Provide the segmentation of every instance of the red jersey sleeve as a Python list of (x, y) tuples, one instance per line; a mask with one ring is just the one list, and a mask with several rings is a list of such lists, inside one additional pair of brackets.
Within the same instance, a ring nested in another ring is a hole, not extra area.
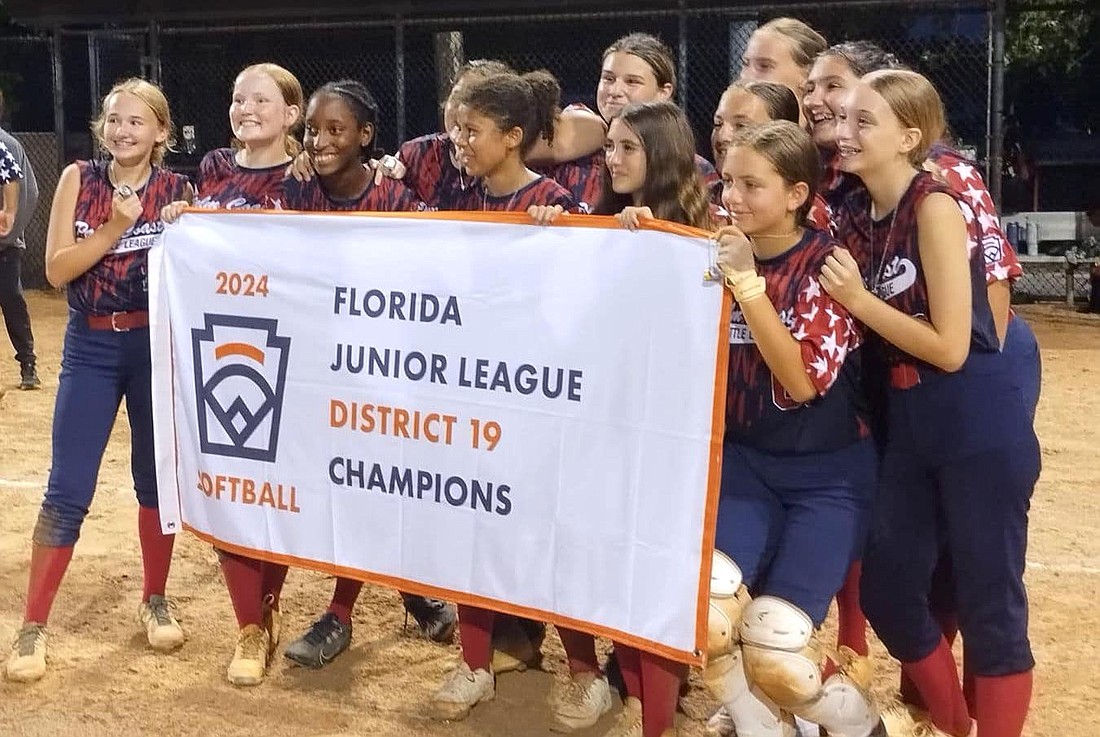
[(832, 235), (836, 235), (836, 224), (831, 210), (822, 196), (818, 194), (814, 198), (809, 212), (806, 219), (811, 226)]
[(991, 197), (977, 168), (961, 157), (948, 150), (936, 152), (934, 161), (945, 184), (968, 204), (973, 213), (981, 244), (987, 284), (1005, 280), (1014, 281), (1022, 276), (1023, 271), (1016, 253), (1004, 234)]
[(844, 307), (830, 297), (821, 287), (816, 276), (808, 276), (802, 279), (791, 317), (791, 334), (799, 343), (807, 375), (819, 395), (825, 394), (836, 380), (848, 354), (860, 345), (860, 337), (854, 321)]

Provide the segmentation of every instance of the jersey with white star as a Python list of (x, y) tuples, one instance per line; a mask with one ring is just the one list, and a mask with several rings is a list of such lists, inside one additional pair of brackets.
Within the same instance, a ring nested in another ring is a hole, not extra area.
[(974, 212), (979, 228), (987, 283), (1002, 281), (1014, 282), (1023, 275), (1023, 270), (1015, 251), (1003, 233), (994, 204), (978, 168), (961, 153), (943, 144), (938, 144), (932, 147), (929, 157), (946, 185), (966, 202)]
[(0, 142), (0, 185), (5, 185), (11, 182), (20, 180), (24, 177), (22, 170), (14, 156), (10, 150), (4, 143)]
[(766, 279), (766, 295), (799, 345), (806, 374), (819, 396), (804, 404), (792, 399), (771, 371), (756, 345), (739, 306), (735, 302), (731, 316), (726, 412), (726, 437), (730, 441), (777, 453), (799, 453), (820, 452), (846, 447), (867, 435), (860, 411), (859, 374), (860, 334), (855, 321), (845, 308), (825, 293), (818, 280), (822, 264), (838, 244), (827, 232), (808, 228), (800, 242), (779, 257), (757, 261), (757, 271)]
[[(1000, 345), (988, 301), (979, 222), (965, 200), (928, 172), (922, 171), (916, 175), (896, 207), (894, 214), (875, 222), (870, 218), (871, 204), (870, 195), (863, 186), (853, 187), (836, 214), (840, 237), (859, 265), (865, 283), (878, 297), (905, 314), (927, 320), (930, 312), (927, 286), (920, 256), (917, 211), (924, 198), (933, 193), (945, 193), (957, 201), (967, 226), (972, 299), (971, 349), (986, 352), (1000, 351)], [(906, 363), (937, 370), (888, 343), (885, 347), (886, 360), (892, 365)]]

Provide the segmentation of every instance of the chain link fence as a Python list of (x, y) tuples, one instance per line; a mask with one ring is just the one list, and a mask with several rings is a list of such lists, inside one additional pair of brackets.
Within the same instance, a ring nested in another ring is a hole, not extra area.
[[(952, 129), (963, 148), (982, 161), (989, 154), (992, 20), (986, 0), (931, 0), (920, 3), (861, 0), (826, 9), (822, 3), (790, 3), (691, 8), (689, 2), (666, 9), (456, 17), (376, 18), (359, 21), (253, 25), (166, 25), (138, 28), (64, 32), (58, 55), (62, 64), (64, 129), (57, 132), (63, 160), (94, 154), (86, 123), (102, 95), (117, 81), (130, 75), (158, 78), (170, 99), (177, 128), (193, 132), (167, 160), (170, 167), (192, 174), (206, 151), (229, 144), (228, 108), (235, 75), (248, 64), (270, 60), (293, 71), (307, 95), (324, 83), (349, 76), (369, 86), (379, 105), (378, 145), (391, 152), (404, 140), (440, 129), (440, 104), (459, 61), (478, 58), (500, 58), (522, 71), (545, 67), (560, 79), (564, 103), (581, 102), (593, 108), (603, 49), (632, 30), (652, 33), (667, 43), (678, 60), (678, 97), (695, 129), (699, 152), (709, 157), (709, 134), (714, 106), (727, 84), (738, 76), (744, 46), (756, 26), (782, 14), (797, 17), (819, 30), (832, 43), (858, 39), (872, 40), (935, 82), (945, 101)], [(50, 67), (50, 43), (35, 38), (20, 52), (5, 39), (0, 46), (0, 71), (32, 67), (34, 54), (40, 69)], [(41, 125), (23, 130), (52, 130), (53, 112), (43, 103), (42, 86), (34, 110), (23, 114)], [(53, 189), (43, 186), (45, 208)], [(1052, 289), (1047, 297), (1058, 297), (1065, 289)]]
[(3, 113), (0, 117), (0, 126), (14, 135), (24, 146), (29, 164), (34, 170), (40, 191), (38, 207), (25, 233), (27, 249), (23, 257), (23, 279), (25, 287), (36, 288), (44, 286), (45, 243), (50, 203), (58, 178), (60, 157), (54, 127), (54, 112), (50, 90), (52, 86), (52, 51), (50, 38), (41, 36), (19, 36), (0, 38), (0, 89), (3, 93)]

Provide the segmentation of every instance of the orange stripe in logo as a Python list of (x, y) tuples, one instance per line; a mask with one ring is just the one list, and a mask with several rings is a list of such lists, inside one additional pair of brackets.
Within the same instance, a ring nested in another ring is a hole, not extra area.
[(235, 342), (223, 344), (215, 347), (215, 358), (219, 360), (228, 355), (241, 355), (250, 358), (260, 364), (264, 364), (265, 357), (263, 351), (247, 343)]

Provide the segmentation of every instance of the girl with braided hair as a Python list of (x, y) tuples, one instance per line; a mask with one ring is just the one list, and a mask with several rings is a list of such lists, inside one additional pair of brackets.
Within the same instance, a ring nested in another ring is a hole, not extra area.
[[(371, 170), (363, 166), (363, 160), (373, 155), (379, 114), (378, 106), (368, 88), (359, 81), (345, 79), (324, 84), (310, 97), (305, 116), (304, 150), (316, 175), (307, 181), (288, 180), (284, 183), (287, 209), (315, 211), (416, 211), (426, 209), (413, 192), (398, 179), (376, 178)], [(350, 644), (352, 632), (351, 612), (362, 587), (361, 581), (338, 576), (331, 602), (326, 612), (312, 624), (306, 633), (288, 646), (283, 655), (294, 663), (313, 668), (322, 668), (346, 650)], [(404, 595), (409, 609), (423, 602), (422, 598)], [(451, 608), (445, 634), (449, 637), (454, 627), (454, 616)]]

